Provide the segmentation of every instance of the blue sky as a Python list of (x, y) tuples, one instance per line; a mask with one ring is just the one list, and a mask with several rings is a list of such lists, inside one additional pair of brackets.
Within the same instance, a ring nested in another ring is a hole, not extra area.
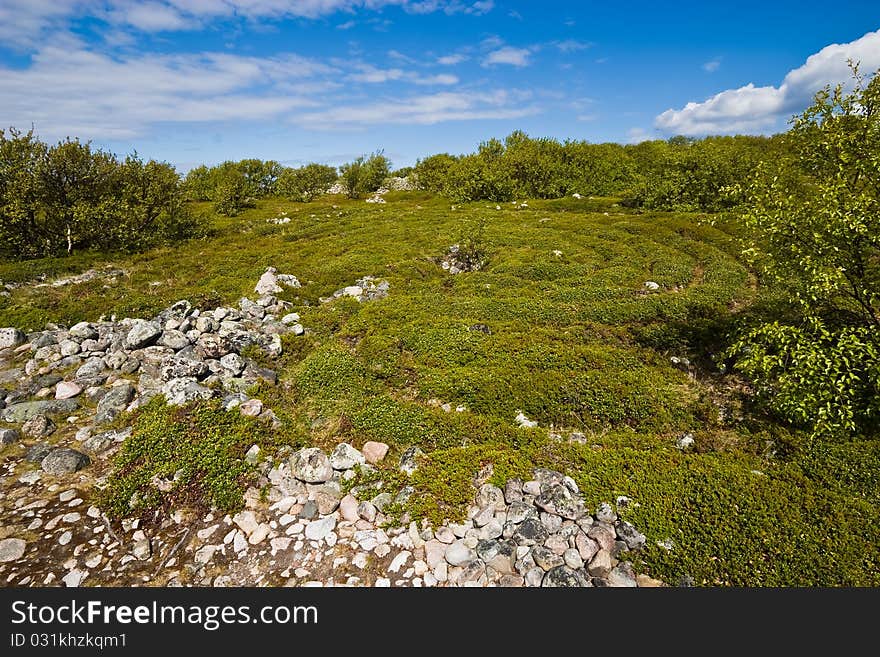
[(169, 161), (184, 171), (197, 164), (254, 156), (294, 165), (314, 161), (336, 164), (381, 148), (398, 167), (435, 152), (471, 152), (480, 141), (522, 129), (532, 135), (624, 143), (681, 134), (771, 133), (784, 129), (789, 116), (805, 107), (818, 87), (847, 79), (846, 58), (860, 59), (864, 71), (880, 69), (880, 2), (749, 1), (745, 2), (520, 2), (497, 0), (0, 0), (0, 127), (34, 128), (45, 141), (75, 135), (121, 155), (136, 149), (141, 155)]

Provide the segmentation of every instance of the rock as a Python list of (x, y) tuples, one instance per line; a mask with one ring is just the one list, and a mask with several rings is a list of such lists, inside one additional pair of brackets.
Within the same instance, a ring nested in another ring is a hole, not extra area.
[(506, 481), (504, 489), (504, 498), (507, 504), (510, 504), (522, 501), (523, 495), (523, 483), (521, 479), (514, 479), (516, 478)]
[(655, 291), (660, 289), (660, 285), (657, 283), (653, 281), (645, 281), (644, 286), (647, 290), (651, 291)]
[(161, 391), (169, 405), (184, 405), (197, 400), (206, 400), (213, 397), (213, 391), (208, 388), (198, 384), (196, 380), (192, 378), (175, 378), (168, 381), (162, 386)]
[(517, 544), (526, 546), (538, 544), (542, 544), (548, 537), (548, 532), (538, 518), (527, 518), (517, 526), (512, 538), (516, 541)]
[(659, 587), (664, 587), (667, 585), (660, 580), (652, 578), (645, 574), (638, 574), (636, 577), (638, 587), (652, 588)]
[(78, 401), (75, 399), (57, 400), (45, 400), (15, 403), (0, 411), (0, 419), (13, 423), (22, 423), (37, 415), (70, 415), (78, 408)]
[(23, 556), (26, 548), (26, 541), (18, 538), (7, 538), (0, 541), (0, 562), (6, 562), (18, 560)]
[(595, 555), (600, 549), (599, 545), (596, 541), (589, 537), (582, 531), (580, 531), (575, 538), (576, 547), (580, 556), (584, 562), (589, 563)]
[(405, 550), (398, 553), (387, 567), (387, 571), (393, 573), (398, 573), (411, 556), (411, 552)]
[(135, 387), (129, 383), (125, 383), (120, 385), (114, 385), (110, 389), (99, 402), (97, 407), (95, 420), (96, 424), (105, 424), (113, 421), (125, 409), (135, 396)]
[(520, 427), (525, 428), (534, 428), (538, 426), (537, 421), (532, 421), (527, 418), (522, 411), (518, 411), (515, 420), (516, 424)]
[(568, 548), (563, 554), (563, 559), (566, 565), (574, 570), (578, 570), (584, 567), (584, 562), (578, 550), (574, 548)]
[(607, 579), (608, 586), (615, 587), (637, 587), (638, 585), (635, 574), (630, 563), (626, 562), (621, 562), (608, 574)]
[(599, 522), (614, 523), (617, 519), (617, 514), (609, 503), (605, 502), (601, 502), (598, 506), (594, 515)]
[(364, 501), (359, 503), (357, 510), (358, 517), (371, 523), (375, 520), (377, 513), (376, 507), (369, 501)]
[(320, 540), (325, 538), (336, 527), (336, 518), (333, 516), (329, 516), (313, 521), (307, 524), (305, 530), (305, 537), (310, 540)]
[(333, 512), (339, 507), (341, 496), (339, 489), (329, 485), (325, 485), (314, 491), (311, 495), (317, 506), (319, 515), (327, 515)]
[(239, 404), (239, 410), (241, 414), (250, 417), (258, 417), (263, 410), (263, 404), (261, 400), (257, 399), (250, 399)]
[(305, 448), (295, 453), (290, 459), (290, 468), (292, 473), (296, 478), (309, 483), (322, 483), (327, 481), (333, 476), (333, 469), (328, 458), (320, 448)]
[(689, 451), (693, 449), (695, 445), (695, 439), (692, 433), (687, 433), (679, 437), (676, 441), (676, 446), (678, 450), (685, 451)]
[(616, 537), (616, 533), (612, 526), (602, 523), (593, 526), (587, 531), (587, 535), (598, 543), (601, 549), (610, 551), (613, 549)]
[(254, 289), (255, 293), (260, 295), (280, 293), (284, 290), (278, 283), (276, 275), (277, 270), (273, 267), (269, 267), (261, 276)]
[(525, 585), (529, 587), (541, 587), (545, 575), (545, 571), (539, 567), (536, 567), (529, 569), (524, 576)]
[(372, 441), (367, 441), (363, 447), (362, 452), (367, 462), (371, 464), (375, 464), (383, 460), (388, 452), (389, 446), (384, 443)]
[(230, 371), (233, 376), (237, 376), (244, 370), (246, 363), (237, 353), (229, 353), (220, 358), (220, 363), (223, 368)]
[(27, 340), (26, 335), (17, 328), (9, 327), (0, 329), (0, 349), (14, 348), (25, 343)]
[(291, 326), (291, 332), (295, 335), (299, 336), (305, 334), (305, 328), (301, 325), (303, 324), (295, 323)]
[(530, 517), (537, 517), (537, 512), (532, 505), (520, 501), (516, 501), (511, 503), (507, 510), (507, 519), (509, 523), (518, 524)]
[(541, 587), (587, 587), (591, 585), (583, 574), (564, 565), (560, 565), (550, 570), (543, 579)]
[(70, 587), (72, 588), (79, 587), (82, 582), (88, 577), (88, 571), (78, 569), (74, 568), (68, 572), (65, 576), (61, 578), (66, 587)]
[(545, 547), (540, 545), (537, 545), (532, 548), (531, 553), (532, 557), (537, 565), (546, 571), (548, 571), (563, 564), (564, 562), (563, 558)]
[(44, 415), (35, 415), (26, 421), (22, 426), (22, 433), (27, 436), (37, 438), (43, 438), (49, 436), (56, 430), (56, 426), (49, 418)]
[(499, 511), (504, 510), (506, 506), (504, 494), (502, 490), (496, 486), (487, 483), (481, 486), (475, 498), (476, 503), (480, 508), (491, 507)]
[(316, 501), (310, 499), (305, 502), (302, 507), (298, 515), (299, 518), (304, 519), (310, 520), (318, 516), (318, 507)]
[(74, 355), (80, 353), (82, 349), (79, 343), (73, 340), (63, 340), (59, 345), (61, 355), (65, 357)]
[(120, 431), (113, 430), (99, 433), (85, 439), (83, 443), (84, 448), (93, 453), (98, 453), (106, 449), (115, 443), (123, 441), (131, 435), (132, 431), (132, 427), (128, 427)]
[(592, 577), (604, 578), (608, 576), (612, 569), (611, 554), (609, 550), (601, 549), (593, 558), (590, 562), (587, 570)]
[(347, 470), (352, 468), (356, 465), (365, 463), (365, 456), (358, 450), (347, 443), (339, 443), (334, 449), (329, 458), (331, 466), (334, 470)]
[(125, 344), (128, 349), (140, 349), (148, 346), (154, 343), (161, 336), (162, 332), (161, 328), (154, 323), (150, 322), (140, 321), (133, 326), (126, 335)]
[(356, 498), (350, 494), (343, 497), (339, 502), (339, 510), (343, 519), (350, 522), (356, 522), (360, 517), (358, 511), (359, 504)]
[(53, 450), (53, 447), (47, 443), (38, 443), (28, 448), (25, 454), (25, 458), (26, 462), (39, 463)]
[(400, 463), (399, 467), (400, 471), (410, 476), (418, 469), (418, 459), (426, 454), (417, 446), (413, 446), (405, 450), (400, 459)]
[(106, 364), (102, 358), (96, 357), (90, 358), (76, 370), (75, 377), (77, 379), (90, 379), (98, 375), (106, 369)]
[(583, 501), (577, 496), (565, 485), (556, 484), (551, 486), (544, 492), (536, 498), (535, 504), (548, 512), (570, 520), (575, 520), (584, 514), (586, 511)]
[(160, 346), (164, 346), (172, 349), (178, 351), (190, 346), (191, 343), (188, 337), (182, 332), (178, 330), (165, 330), (157, 342)]
[(294, 311), (293, 313), (289, 313), (285, 315), (281, 318), (281, 323), (288, 325), (298, 323), (300, 320), (300, 315)]
[(20, 432), (14, 429), (2, 428), (0, 431), (0, 445), (9, 445), (19, 441), (21, 438)]
[(62, 381), (57, 384), (55, 391), (55, 400), (63, 400), (72, 398), (78, 396), (83, 390), (82, 386), (72, 381)]
[(180, 378), (193, 378), (200, 379), (208, 375), (209, 371), (208, 365), (201, 360), (180, 355), (176, 355), (163, 359), (159, 370), (162, 380), (167, 381)]
[(444, 555), (447, 562), (453, 566), (459, 566), (477, 557), (475, 552), (466, 545), (463, 540), (458, 540), (447, 546)]
[(624, 541), (629, 549), (639, 549), (645, 545), (646, 541), (645, 535), (641, 533), (632, 525), (625, 521), (621, 521), (615, 526), (616, 533), (619, 538)]
[(195, 347), (195, 353), (202, 358), (209, 359), (218, 359), (232, 351), (232, 348), (228, 340), (223, 336), (212, 334), (202, 334), (197, 340)]
[(54, 475), (61, 475), (75, 472), (89, 465), (91, 461), (87, 455), (74, 449), (64, 448), (57, 448), (51, 450), (42, 460), (41, 465), (42, 469), (48, 473)]

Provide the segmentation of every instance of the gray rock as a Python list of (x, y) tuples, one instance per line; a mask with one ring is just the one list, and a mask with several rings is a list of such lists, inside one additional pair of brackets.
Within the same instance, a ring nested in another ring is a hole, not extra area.
[(11, 349), (27, 342), (27, 336), (16, 328), (9, 327), (0, 329), (0, 349)]
[(493, 484), (486, 483), (481, 486), (475, 498), (476, 504), (481, 508), (491, 506), (496, 510), (502, 510), (506, 507), (504, 494), (502, 490)]
[(591, 585), (585, 576), (579, 571), (574, 570), (564, 565), (560, 565), (548, 571), (542, 582), (542, 587), (589, 587)]
[(106, 365), (103, 359), (99, 357), (91, 357), (76, 370), (75, 377), (77, 379), (88, 379), (97, 376), (106, 369)]
[(223, 368), (231, 372), (233, 376), (237, 376), (245, 369), (245, 362), (237, 353), (229, 353), (220, 358), (220, 363)]
[(612, 506), (608, 502), (603, 502), (598, 505), (595, 514), (596, 519), (602, 522), (609, 523), (614, 523), (617, 519), (617, 515)]
[(41, 462), (42, 469), (48, 473), (54, 475), (59, 475), (73, 473), (89, 465), (91, 461), (87, 455), (79, 451), (67, 448), (56, 448), (49, 452)]
[(545, 575), (545, 571), (539, 567), (535, 566), (527, 571), (524, 576), (525, 585), (529, 587), (541, 587)]
[(309, 483), (322, 483), (328, 481), (333, 475), (333, 469), (327, 456), (320, 448), (306, 448), (297, 452), (290, 457), (290, 468), (292, 473), (296, 478)]
[(486, 572), (486, 566), (484, 562), (479, 559), (473, 559), (460, 565), (462, 569), (460, 573), (456, 578), (454, 583), (460, 586), (478, 586), (485, 585), (487, 581)]
[(587, 531), (587, 535), (598, 543), (601, 549), (609, 551), (614, 547), (616, 536), (616, 534), (612, 526), (602, 523), (597, 523)]
[(307, 524), (305, 530), (305, 537), (310, 540), (320, 540), (324, 538), (333, 531), (336, 525), (336, 518), (333, 516), (329, 516), (313, 521)]
[(540, 483), (542, 487), (542, 491), (546, 487), (554, 486), (564, 484), (565, 476), (561, 473), (556, 471), (543, 468), (536, 468), (534, 471), (534, 479)]
[(334, 449), (329, 458), (330, 465), (335, 470), (347, 470), (352, 468), (356, 465), (365, 463), (365, 458), (363, 454), (348, 443), (339, 443)]
[(162, 386), (161, 391), (169, 405), (183, 405), (198, 400), (206, 400), (213, 397), (213, 391), (206, 387), (199, 385), (194, 378), (176, 378), (168, 381)]
[(99, 338), (99, 331), (91, 323), (85, 322), (80, 322), (72, 326), (68, 331), (68, 333), (71, 337), (80, 339), (80, 341), (89, 339), (93, 340)]
[(253, 318), (260, 319), (265, 316), (265, 308), (245, 297), (242, 297), (239, 302), (239, 306), (243, 313)]
[(0, 419), (13, 423), (22, 423), (34, 416), (39, 415), (59, 415), (64, 414), (68, 415), (74, 412), (79, 405), (77, 399), (67, 399), (65, 400), (45, 400), (15, 403), (0, 411)]
[(562, 518), (551, 513), (541, 512), (540, 517), (542, 523), (548, 531), (551, 534), (559, 531), (562, 525)]
[(0, 445), (9, 445), (19, 441), (22, 438), (18, 430), (6, 428), (2, 428), (0, 431)]
[(195, 320), (195, 329), (201, 333), (213, 333), (219, 328), (219, 324), (213, 317), (206, 315), (202, 315)]
[(400, 460), (399, 470), (408, 475), (412, 475), (418, 468), (418, 459), (426, 454), (417, 446), (411, 446), (402, 453)]
[(0, 562), (8, 562), (20, 559), (24, 554), (26, 546), (26, 542), (24, 540), (17, 538), (6, 538), (0, 541)]
[(625, 542), (629, 549), (639, 549), (645, 545), (646, 541), (645, 535), (641, 533), (632, 525), (625, 521), (620, 521), (615, 527), (618, 538)]
[(514, 524), (518, 524), (529, 518), (537, 518), (538, 513), (532, 505), (523, 502), (515, 501), (510, 504), (507, 513), (507, 521)]
[(607, 584), (612, 587), (638, 587), (637, 579), (630, 562), (621, 562), (607, 575)]
[(586, 513), (586, 509), (583, 501), (564, 484), (558, 484), (554, 483), (545, 485), (544, 492), (535, 499), (535, 504), (546, 511), (564, 518), (575, 520)]
[(65, 340), (60, 343), (59, 348), (62, 356), (71, 356), (77, 354), (82, 350), (80, 344), (73, 340)]
[(202, 334), (198, 339), (195, 346), (195, 352), (201, 357), (207, 359), (218, 359), (232, 351), (232, 347), (229, 342), (225, 337), (215, 334)]
[(184, 333), (178, 330), (166, 330), (157, 342), (160, 346), (164, 346), (178, 351), (190, 345), (190, 341)]
[(113, 421), (128, 405), (134, 397), (136, 392), (134, 386), (128, 383), (120, 385), (114, 385), (110, 389), (98, 403), (95, 420), (96, 424), (105, 424)]
[(127, 427), (126, 429), (119, 431), (114, 430), (110, 431), (101, 432), (86, 439), (83, 443), (84, 448), (93, 453), (98, 453), (106, 449), (115, 443), (123, 441), (131, 435), (132, 431), (132, 427)]
[(563, 559), (566, 565), (574, 570), (578, 570), (584, 567), (584, 562), (578, 550), (574, 548), (568, 548), (563, 555)]
[(25, 460), (34, 463), (40, 463), (53, 449), (53, 447), (47, 443), (38, 443), (28, 448), (25, 455)]
[(561, 565), (564, 563), (564, 559), (545, 547), (540, 545), (537, 545), (532, 548), (531, 553), (532, 557), (537, 565), (546, 571)]
[(164, 381), (168, 381), (179, 378), (190, 378), (201, 379), (208, 375), (209, 371), (208, 365), (202, 360), (175, 355), (169, 358), (164, 359), (160, 367), (160, 376)]
[(129, 331), (126, 336), (125, 341), (126, 347), (130, 349), (140, 349), (155, 343), (162, 333), (162, 329), (155, 323), (142, 321), (137, 323)]
[(477, 556), (475, 552), (465, 544), (463, 540), (457, 540), (447, 547), (444, 555), (447, 562), (453, 566), (459, 566), (473, 560)]
[(600, 549), (599, 544), (593, 539), (589, 537), (582, 531), (575, 536), (575, 545), (583, 561), (589, 563), (595, 555)]
[(319, 515), (327, 515), (335, 511), (339, 507), (342, 495), (338, 488), (327, 485), (321, 487), (312, 493), (312, 497), (316, 503)]
[(357, 513), (360, 518), (372, 523), (376, 519), (377, 509), (370, 501), (363, 501), (358, 504)]
[(49, 418), (44, 415), (35, 415), (26, 421), (22, 426), (22, 433), (27, 436), (37, 438), (43, 438), (52, 434), (57, 428), (53, 422)]
[(521, 501), (523, 497), (523, 480), (514, 478), (509, 480), (505, 483), (504, 494), (505, 501), (509, 504)]
[(538, 544), (542, 544), (548, 537), (548, 532), (538, 518), (528, 518), (517, 526), (512, 538), (516, 541), (517, 544), (526, 546)]
[(371, 502), (378, 511), (382, 512), (393, 502), (393, 498), (391, 494), (387, 492), (384, 492), (379, 494), (372, 498)]
[(310, 520), (318, 516), (318, 506), (316, 501), (312, 499), (306, 501), (299, 513), (297, 517)]
[(684, 451), (689, 451), (693, 449), (695, 445), (695, 439), (692, 433), (687, 433), (679, 437), (676, 441), (676, 446), (679, 450)]

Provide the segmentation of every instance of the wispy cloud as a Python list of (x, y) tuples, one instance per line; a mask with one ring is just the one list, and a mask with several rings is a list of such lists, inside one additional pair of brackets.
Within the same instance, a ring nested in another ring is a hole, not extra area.
[(573, 39), (568, 39), (552, 43), (559, 50), (564, 53), (568, 53), (580, 51), (590, 48), (595, 44), (590, 42), (586, 42)]
[(347, 30), (351, 29), (357, 25), (356, 21), (350, 20), (337, 25), (335, 29), (343, 30)]
[(850, 80), (849, 59), (861, 62), (864, 70), (874, 71), (880, 66), (880, 29), (848, 43), (829, 45), (809, 57), (803, 65), (789, 72), (779, 86), (756, 87), (752, 82), (740, 88), (723, 91), (702, 102), (689, 102), (680, 110), (670, 109), (655, 117), (655, 126), (669, 134), (698, 135), (761, 131), (771, 128), (782, 118), (807, 106), (815, 93), (828, 84), (846, 83)]
[(702, 69), (708, 73), (712, 73), (716, 71), (720, 68), (721, 62), (721, 57), (717, 57), (702, 64)]
[(469, 59), (466, 55), (460, 54), (452, 54), (450, 55), (442, 56), (437, 59), (437, 63), (443, 65), (449, 66), (456, 65), (465, 61)]
[(524, 67), (529, 65), (531, 52), (529, 49), (505, 46), (489, 53), (483, 61), (483, 66), (505, 65), (509, 65), (517, 67)]
[[(355, 82), (373, 84), (379, 84), (397, 81), (401, 81), (419, 85), (453, 85), (459, 82), (458, 76), (448, 74), (441, 74), (430, 76), (425, 76), (413, 71), (409, 71), (399, 68), (391, 68), (383, 69), (364, 62), (354, 62), (353, 67), (356, 71), (348, 75), (347, 79)], [(345, 65), (345, 61), (333, 60), (336, 65)]]
[(320, 111), (300, 114), (291, 119), (297, 124), (318, 129), (331, 130), (382, 124), (395, 125), (429, 125), (450, 121), (485, 119), (514, 119), (534, 114), (541, 110), (536, 106), (522, 103), (528, 94), (517, 94), (502, 90), (487, 93), (449, 92), (374, 102), (360, 105), (339, 106)]

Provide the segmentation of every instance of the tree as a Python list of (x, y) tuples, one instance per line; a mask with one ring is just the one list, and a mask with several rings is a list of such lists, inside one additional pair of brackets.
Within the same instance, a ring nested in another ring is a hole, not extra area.
[(324, 193), (337, 179), (336, 169), (330, 166), (313, 163), (296, 169), (290, 168), (285, 169), (279, 176), (275, 185), (277, 193), (291, 200), (307, 202)]
[(737, 368), (751, 377), (770, 406), (791, 420), (809, 427), (814, 437), (842, 436), (876, 432), (880, 423), (880, 171), (880, 76), (875, 75), (867, 82), (853, 65), (854, 90), (846, 93), (841, 85), (818, 92), (812, 106), (795, 119), (786, 139), (796, 158), (761, 165), (751, 180), (735, 192), (747, 199), (743, 219), (753, 239), (745, 253), (767, 278), (784, 287), (803, 320), (794, 326), (776, 322), (758, 326), (741, 337), (729, 351)]
[(367, 193), (376, 192), (389, 175), (390, 169), (390, 161), (384, 155), (382, 151), (378, 151), (367, 157), (362, 156), (351, 162), (342, 165), (339, 169), (340, 176), (346, 188), (349, 198), (356, 199)]

